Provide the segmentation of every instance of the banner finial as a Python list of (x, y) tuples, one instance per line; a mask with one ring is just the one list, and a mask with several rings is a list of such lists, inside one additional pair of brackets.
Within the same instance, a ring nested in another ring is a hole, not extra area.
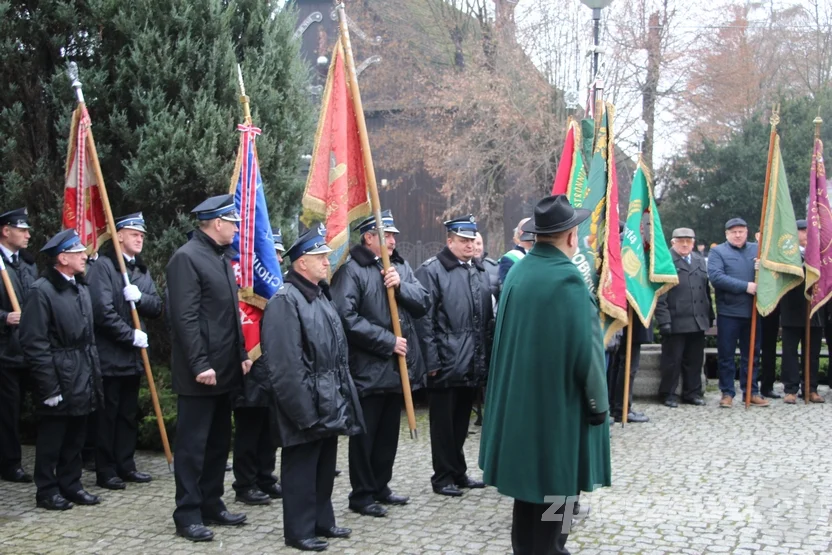
[(84, 100), (82, 88), (82, 84), (79, 79), (79, 73), (77, 64), (74, 62), (70, 62), (67, 67), (67, 75), (71, 81), (71, 85), (75, 90), (77, 99), (79, 103), (84, 103)]

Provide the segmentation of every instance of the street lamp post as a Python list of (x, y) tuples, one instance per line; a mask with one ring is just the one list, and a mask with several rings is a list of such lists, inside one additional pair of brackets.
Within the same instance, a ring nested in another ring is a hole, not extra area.
[(600, 42), (600, 30), (601, 10), (611, 4), (612, 0), (580, 0), (581, 3), (592, 9), (593, 27), (593, 48), (591, 98), (591, 105), (595, 110), (596, 92), (599, 87), (598, 71), (600, 50), (599, 46)]

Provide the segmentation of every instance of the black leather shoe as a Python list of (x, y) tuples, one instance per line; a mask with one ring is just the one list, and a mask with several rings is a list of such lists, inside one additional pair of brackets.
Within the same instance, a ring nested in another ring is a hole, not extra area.
[[(628, 423), (645, 423), (650, 421), (649, 417), (642, 414), (632, 413), (632, 412), (628, 414)], [(615, 422), (618, 423), (622, 422), (621, 416), (615, 416)]]
[(294, 540), (285, 540), (285, 545), (303, 551), (315, 551), (319, 552), (327, 549), (329, 544), (325, 541), (315, 538), (306, 538), (308, 539)]
[(458, 488), (479, 489), (486, 487), (485, 483), (481, 481), (472, 479), (466, 476), (465, 478), (455, 483)]
[(779, 399), (783, 396), (773, 391), (770, 391), (762, 392), (761, 395), (766, 398), (773, 399)]
[(696, 397), (698, 398), (684, 400), (684, 403), (687, 404), (697, 406), (703, 406), (707, 403), (701, 398)]
[(36, 503), (37, 507), (55, 511), (62, 511), (71, 509), (75, 505), (59, 494), (52, 495), (54, 496), (43, 498), (37, 498)]
[(97, 496), (89, 493), (82, 489), (75, 492), (63, 494), (65, 498), (79, 505), (96, 505), (100, 503), (100, 498)]
[(454, 484), (450, 484), (440, 487), (434, 486), (433, 491), (438, 494), (446, 496), (455, 497), (462, 496), (463, 492)]
[(243, 513), (231, 513), (226, 510), (210, 516), (203, 515), (203, 520), (205, 524), (210, 524), (234, 526), (243, 524), (246, 520), (246, 515)]
[(349, 506), (352, 511), (362, 515), (376, 517), (385, 517), (387, 514), (387, 510), (382, 506), (376, 503), (372, 503), (367, 505), (361, 506)]
[(194, 524), (184, 527), (177, 527), (175, 534), (193, 542), (201, 542), (214, 540), (214, 533), (202, 524)]
[(105, 479), (97, 479), (96, 484), (100, 487), (105, 489), (114, 490), (123, 490), (127, 487), (125, 483), (120, 477), (115, 476)]
[(22, 483), (31, 483), (33, 480), (32, 476), (24, 472), (22, 468), (19, 467), (12, 470), (5, 472), (1, 476), (3, 480), (11, 482)]
[(638, 416), (644, 416), (644, 413), (642, 412), (630, 409), (629, 413), (627, 414), (632, 414)]
[(269, 495), (253, 487), (237, 493), (235, 499), (236, 501), (244, 503), (248, 505), (266, 505), (271, 503), (271, 499)]
[(671, 408), (676, 408), (678, 407), (678, 403), (675, 396), (673, 395), (668, 395), (665, 400), (664, 403), (665, 406)]
[(348, 538), (352, 531), (351, 529), (334, 526), (328, 529), (316, 528), (316, 535), (321, 536), (327, 538)]
[(376, 501), (379, 503), (390, 505), (406, 505), (409, 501), (409, 497), (405, 496), (400, 496), (392, 493), (387, 496), (383, 498), (378, 498)]
[(125, 482), (142, 483), (148, 483), (152, 481), (152, 477), (150, 474), (134, 470), (121, 477)]
[(225, 472), (229, 472), (232, 471), (233, 467), (231, 463), (227, 462), (225, 466)]
[(272, 499), (282, 499), (282, 488), (279, 483), (275, 483), (265, 487), (260, 487), (261, 491), (266, 494)]

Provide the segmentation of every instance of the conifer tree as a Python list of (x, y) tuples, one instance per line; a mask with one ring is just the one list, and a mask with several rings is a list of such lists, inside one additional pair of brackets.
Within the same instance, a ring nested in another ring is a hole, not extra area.
[(95, 0), (88, 2), (49, 0), (34, 3), (15, 0), (0, 2), (0, 181), (1, 207), (29, 206), (36, 229), (33, 250), (59, 228), (64, 168), (70, 117), (76, 100), (64, 71), (69, 60), (77, 62), (102, 167), (114, 214), (143, 210), (149, 231), (144, 255), (158, 283), (163, 284), (164, 267), (172, 251), (185, 242), (185, 233), (193, 226), (187, 212), (207, 196), (228, 191), (239, 138), (235, 125), (244, 119), (237, 88), (237, 62), (241, 63), (255, 124), (263, 130), (257, 144), (270, 212), (275, 226), (297, 212), (303, 184), (298, 168), (301, 154), (309, 149), (314, 133), (314, 114), (306, 92), (308, 73), (292, 35), (296, 17), (292, 10), (278, 9), (275, 2), (256, 0)]

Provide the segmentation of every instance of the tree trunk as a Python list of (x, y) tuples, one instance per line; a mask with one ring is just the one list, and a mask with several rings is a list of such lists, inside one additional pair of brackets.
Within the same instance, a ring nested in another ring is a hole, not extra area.
[(659, 11), (650, 14), (647, 47), (647, 74), (643, 90), (643, 104), (642, 117), (646, 125), (642, 149), (642, 157), (645, 164), (652, 173), (653, 167), (653, 155), (655, 120), (656, 104), (660, 74), (661, 42), (660, 36), (661, 32)]
[(494, 169), (489, 176), (486, 191), (486, 197), (483, 202), (485, 225), (486, 252), (495, 259), (502, 255), (505, 251), (504, 204), (504, 171), (501, 166)]

